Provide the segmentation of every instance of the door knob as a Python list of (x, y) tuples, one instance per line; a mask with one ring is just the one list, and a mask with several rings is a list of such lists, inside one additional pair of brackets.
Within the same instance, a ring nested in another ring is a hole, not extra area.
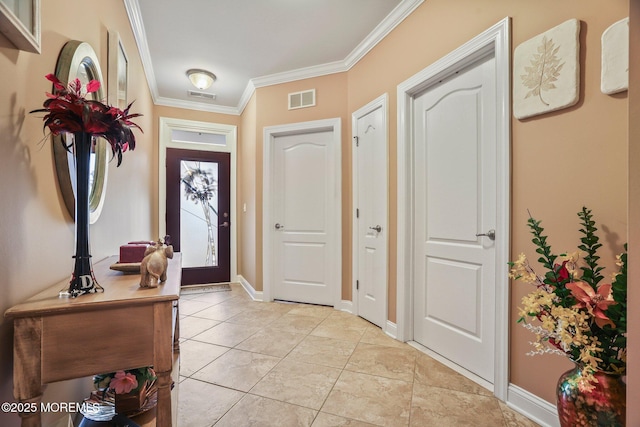
[(220, 224), (220, 227), (229, 227), (229, 225), (230, 225), (228, 221), (224, 221), (224, 222)]
[(495, 240), (495, 231), (493, 228), (486, 233), (482, 233), (476, 234), (477, 237), (481, 236), (485, 236), (488, 237), (491, 241)]
[(374, 230), (379, 233), (382, 231), (382, 227), (379, 225), (374, 226), (376, 227), (369, 227), (369, 229)]
[(284, 226), (278, 223), (276, 223), (274, 227), (275, 227), (276, 231), (277, 230), (284, 228)]

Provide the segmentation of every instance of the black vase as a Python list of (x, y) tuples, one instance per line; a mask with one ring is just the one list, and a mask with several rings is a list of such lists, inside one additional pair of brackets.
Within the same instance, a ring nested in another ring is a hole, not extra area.
[(76, 168), (75, 238), (76, 250), (74, 257), (75, 265), (68, 292), (72, 298), (88, 293), (103, 292), (103, 288), (97, 283), (93, 271), (89, 246), (89, 178), (93, 138), (91, 134), (83, 132), (74, 133), (74, 142), (73, 146)]

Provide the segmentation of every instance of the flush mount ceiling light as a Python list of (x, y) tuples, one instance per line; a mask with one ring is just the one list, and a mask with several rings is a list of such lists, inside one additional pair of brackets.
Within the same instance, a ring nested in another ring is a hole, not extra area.
[(186, 73), (190, 80), (193, 85), (200, 90), (204, 90), (210, 87), (216, 79), (216, 76), (212, 73), (208, 71), (200, 69), (189, 69)]

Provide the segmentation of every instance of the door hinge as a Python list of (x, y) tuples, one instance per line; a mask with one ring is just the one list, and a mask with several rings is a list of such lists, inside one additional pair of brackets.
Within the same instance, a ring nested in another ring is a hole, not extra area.
[(359, 218), (359, 209), (356, 209), (356, 218)]
[(356, 147), (360, 146), (359, 145), (359, 137), (357, 136), (355, 136), (353, 137), (356, 144)]
[(356, 283), (356, 290), (359, 290), (359, 280), (357, 280)]

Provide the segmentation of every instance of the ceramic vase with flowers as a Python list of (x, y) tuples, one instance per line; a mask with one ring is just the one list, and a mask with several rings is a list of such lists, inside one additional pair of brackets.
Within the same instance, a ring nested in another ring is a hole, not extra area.
[(115, 412), (122, 415), (130, 416), (141, 412), (153, 406), (149, 400), (155, 391), (154, 385), (156, 378), (154, 370), (150, 367), (144, 367), (135, 369), (119, 371), (97, 375), (93, 378), (95, 388), (100, 392), (99, 398), (103, 400), (108, 399), (113, 399), (115, 407)]
[(538, 262), (547, 270), (543, 277), (538, 275), (530, 265), (525, 255), (521, 254), (516, 261), (510, 263), (510, 277), (534, 285), (536, 290), (523, 297), (519, 323), (535, 334), (534, 350), (528, 354), (557, 354), (566, 356), (576, 364), (575, 368), (563, 374), (557, 383), (557, 408), (562, 427), (594, 426), (624, 426), (626, 411), (626, 386), (623, 380), (626, 368), (626, 290), (627, 256), (625, 251), (617, 257), (618, 271), (612, 275), (611, 283), (603, 283), (602, 267), (598, 265), (597, 251), (601, 246), (591, 211), (583, 207), (579, 213), (581, 241), (577, 252), (554, 255), (541, 226), (541, 222), (530, 217), (528, 223), (539, 258)]
[(44, 112), (44, 127), (48, 128), (53, 136), (62, 133), (73, 134), (73, 142), (64, 148), (73, 152), (76, 164), (76, 202), (75, 213), (76, 223), (75, 244), (76, 248), (74, 268), (67, 293), (72, 297), (103, 291), (93, 273), (89, 244), (89, 195), (90, 157), (97, 137), (103, 137), (109, 142), (114, 156), (118, 158), (117, 165), (121, 164), (123, 152), (135, 149), (135, 137), (131, 128), (141, 128), (130, 120), (141, 114), (129, 114), (130, 104), (124, 111), (117, 108), (108, 106), (99, 101), (87, 99), (86, 95), (95, 92), (100, 88), (100, 82), (95, 79), (83, 86), (79, 79), (72, 80), (66, 88), (54, 74), (50, 74), (45, 77), (53, 83), (53, 94), (48, 94), (42, 108), (31, 112)]

